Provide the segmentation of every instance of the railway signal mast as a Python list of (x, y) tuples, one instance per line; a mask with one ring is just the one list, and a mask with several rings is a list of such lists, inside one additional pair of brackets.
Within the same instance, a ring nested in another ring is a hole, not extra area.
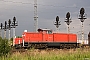
[(0, 28), (1, 26), (0, 31), (0, 37), (2, 37), (2, 33), (3, 25), (1, 22), (1, 25)]
[(4, 29), (4, 38), (6, 38), (6, 34), (7, 26), (7, 21), (5, 21), (5, 25), (3, 29)]
[(0, 28), (1, 26), (0, 31), (0, 37), (2, 37), (1, 34), (2, 36), (1, 30), (4, 29), (4, 38), (6, 38), (6, 30), (9, 29), (9, 42), (10, 40), (10, 31), (12, 27), (13, 29), (13, 47), (14, 45), (15, 33), (15, 29), (17, 25), (18, 27), (18, 21), (16, 21), (16, 17), (13, 18), (13, 23), (9, 18), (8, 22), (8, 26), (7, 23), (7, 21), (5, 21), (5, 26), (3, 26), (2, 22), (1, 24)]
[(85, 10), (86, 9), (82, 8), (80, 9), (80, 13), (79, 17), (81, 17), (77, 19), (81, 19), (80, 20), (82, 24), (82, 44), (84, 44), (84, 28), (83, 24), (85, 19), (88, 19), (86, 18), (85, 17)]
[(70, 30), (69, 26), (72, 21), (71, 21), (70, 17), (70, 13), (68, 12), (67, 11), (66, 17), (66, 21), (65, 21), (67, 24), (68, 28), (68, 32), (69, 34)]
[(37, 0), (34, 0), (34, 20), (35, 32), (37, 32), (38, 26), (38, 21), (37, 10)]
[(89, 31), (88, 38), (88, 44), (90, 47), (90, 33)]
[(15, 44), (14, 45), (15, 40), (15, 29), (17, 25), (18, 27), (18, 22), (16, 22), (16, 17), (13, 17), (12, 27), (13, 29), (13, 47)]
[(54, 25), (56, 26), (58, 32), (59, 25), (61, 25), (59, 20), (59, 16), (57, 16), (56, 19), (56, 21)]
[(9, 18), (8, 22), (8, 26), (9, 32), (9, 42), (10, 40), (10, 36), (11, 32), (10, 34), (11, 26), (11, 20)]

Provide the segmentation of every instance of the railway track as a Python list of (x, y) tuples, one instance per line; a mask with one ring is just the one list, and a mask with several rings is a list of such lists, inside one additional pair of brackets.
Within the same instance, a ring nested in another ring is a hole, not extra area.
[(12, 53), (17, 52), (21, 52), (19, 53), (25, 52), (28, 50), (26, 49), (12, 49), (11, 51)]
[[(34, 49), (32, 47), (31, 50), (37, 51), (36, 50), (40, 51), (45, 50), (45, 51), (49, 51), (54, 50), (52, 51), (56, 50), (58, 51), (59, 50), (74, 50), (74, 51), (78, 49), (76, 48), (69, 48), (71, 49), (66, 48), (60, 49), (61, 48), (51, 47), (47, 47), (49, 48), (46, 48)], [(17, 52), (21, 52), (20, 53), (29, 51), (30, 49), (24, 49), (25, 48), (19, 49), (15, 49), (14, 47), (11, 51), (11, 53)], [(81, 49), (90, 49), (90, 47), (87, 45), (82, 45), (84, 46), (79, 48)]]

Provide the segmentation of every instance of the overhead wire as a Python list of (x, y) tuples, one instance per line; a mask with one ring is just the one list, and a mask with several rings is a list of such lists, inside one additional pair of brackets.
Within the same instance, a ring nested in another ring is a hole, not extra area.
[(29, 2), (27, 3), (21, 2), (11, 1), (0, 0), (1, 1), (5, 2), (14, 3), (25, 4), (34, 4)]
[[(49, 7), (60, 8), (76, 8), (76, 9), (81, 7), (77, 6), (79, 7), (75, 6), (63, 6), (55, 5), (51, 5), (39, 4), (39, 3), (36, 5), (43, 6)], [(12, 1), (0, 0), (1, 1), (8, 3), (13, 3), (17, 4), (21, 4), (25, 5), (23, 4), (30, 5), (28, 4), (34, 5), (34, 3), (27, 2), (23, 2), (17, 1), (19, 2), (15, 1)], [(84, 7), (86, 8), (90, 8), (90, 7)], [(40, 12), (42, 11), (37, 11)], [(46, 9), (47, 9), (47, 8), (46, 7)]]
[[(68, 8), (79, 8), (81, 7), (75, 6), (65, 6), (53, 5), (49, 5), (41, 4), (37, 4), (41, 6), (53, 7), (57, 7)], [(26, 2), (22, 2), (12, 1), (0, 0), (0, 1), (13, 3), (25, 4), (29, 4), (34, 5), (34, 3)], [(90, 8), (90, 7), (84, 7), (86, 8)]]
[[(21, 4), (25, 5), (23, 4), (30, 5), (28, 4), (34, 5), (34, 3), (27, 2), (23, 2), (17, 1), (19, 2), (15, 1), (11, 1), (1, 0), (0, 1), (7, 3), (12, 3), (17, 4)], [(42, 6), (51, 7), (55, 7), (56, 8), (58, 7), (61, 8), (59, 7), (64, 8), (73, 8), (71, 7), (61, 6), (51, 5), (39, 4), (36, 5)], [(42, 11), (37, 11), (40, 13)], [(45, 9), (47, 9), (46, 7)]]

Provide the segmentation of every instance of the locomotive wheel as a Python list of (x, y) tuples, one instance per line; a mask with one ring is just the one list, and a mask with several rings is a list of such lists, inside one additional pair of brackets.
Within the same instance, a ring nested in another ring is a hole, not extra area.
[(32, 44), (31, 43), (30, 48), (35, 48), (37, 49), (40, 48), (38, 49), (47, 48), (47, 44)]

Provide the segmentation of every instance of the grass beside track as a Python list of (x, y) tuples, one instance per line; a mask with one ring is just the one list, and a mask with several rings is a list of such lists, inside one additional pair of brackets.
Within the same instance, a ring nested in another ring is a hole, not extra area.
[(90, 48), (88, 49), (82, 49), (78, 48), (80, 49), (74, 49), (76, 50), (71, 49), (67, 50), (63, 49), (63, 50), (58, 49), (48, 50), (42, 50), (34, 49), (28, 50), (25, 52), (19, 53), (21, 52), (16, 52), (9, 54), (5, 57), (3, 56), (4, 57), (0, 57), (0, 60), (90, 60)]

